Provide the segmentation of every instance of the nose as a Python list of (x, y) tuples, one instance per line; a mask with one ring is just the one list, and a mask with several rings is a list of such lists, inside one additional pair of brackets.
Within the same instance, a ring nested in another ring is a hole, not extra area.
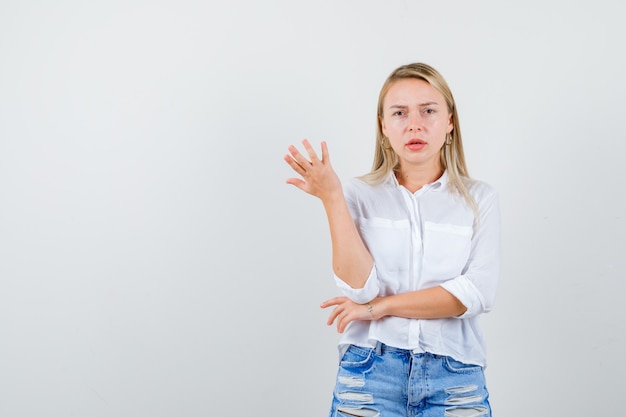
[(409, 115), (408, 122), (409, 131), (414, 132), (420, 131), (422, 130), (420, 117), (419, 114), (413, 113)]

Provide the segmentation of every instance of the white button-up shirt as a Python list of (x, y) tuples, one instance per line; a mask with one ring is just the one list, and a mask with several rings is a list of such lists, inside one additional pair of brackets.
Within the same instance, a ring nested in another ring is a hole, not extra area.
[(374, 259), (374, 265), (364, 287), (359, 289), (352, 288), (335, 275), (335, 280), (342, 293), (357, 303), (366, 303), (379, 296), (403, 293), (436, 286), (441, 286), (460, 300), (468, 310), (461, 316), (442, 319), (410, 319), (390, 316), (374, 321), (352, 321), (339, 341), (340, 354), (350, 344), (373, 347), (377, 341), (400, 348), (449, 356), (464, 363), (486, 366), (485, 342), (478, 321), (479, 315), (492, 310), (500, 271), (500, 220), (498, 200), (495, 190), (483, 182), (471, 180), (470, 192), (478, 206), (478, 218), (460, 195), (449, 188), (447, 173), (437, 180), (412, 193), (398, 183), (393, 173), (382, 185), (373, 186), (355, 178), (345, 183), (344, 190), (350, 211), (363, 240)]

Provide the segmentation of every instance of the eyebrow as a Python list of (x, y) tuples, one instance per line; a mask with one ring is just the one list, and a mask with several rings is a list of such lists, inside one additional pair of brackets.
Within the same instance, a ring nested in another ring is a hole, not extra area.
[[(441, 105), (437, 102), (432, 101), (428, 102), (424, 102), (419, 104), (418, 106), (422, 107), (424, 106)], [(394, 104), (396, 105), (391, 105), (388, 107), (389, 109), (400, 108), (404, 109), (405, 108), (410, 107), (406, 105), (402, 105)]]

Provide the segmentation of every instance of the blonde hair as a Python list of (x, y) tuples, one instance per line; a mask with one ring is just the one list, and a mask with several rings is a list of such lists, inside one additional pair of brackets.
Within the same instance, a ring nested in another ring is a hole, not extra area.
[(360, 177), (364, 181), (373, 185), (382, 183), (388, 176), (390, 172), (396, 170), (399, 166), (399, 161), (397, 155), (389, 145), (385, 145), (385, 137), (382, 130), (383, 102), (386, 95), (393, 83), (399, 80), (413, 78), (426, 81), (434, 88), (443, 95), (452, 119), (453, 129), (450, 134), (451, 140), (449, 144), (444, 145), (440, 153), (440, 160), (442, 168), (447, 172), (449, 183), (452, 189), (462, 196), (472, 210), (477, 214), (477, 205), (469, 190), (471, 180), (467, 168), (464, 155), (459, 119), (453, 95), (442, 75), (432, 67), (423, 63), (413, 63), (398, 67), (388, 76), (381, 89), (379, 94), (377, 114), (377, 128), (374, 161), (370, 172)]

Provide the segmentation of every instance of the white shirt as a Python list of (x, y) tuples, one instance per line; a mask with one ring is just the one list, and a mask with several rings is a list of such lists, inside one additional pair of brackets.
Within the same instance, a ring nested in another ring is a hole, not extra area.
[(500, 271), (500, 218), (497, 194), (491, 186), (479, 181), (471, 180), (470, 192), (478, 205), (479, 219), (462, 197), (448, 188), (448, 178), (445, 172), (438, 180), (413, 193), (399, 184), (393, 174), (381, 185), (373, 186), (355, 178), (345, 183), (344, 190), (349, 208), (362, 238), (375, 262), (364, 288), (354, 289), (335, 275), (335, 280), (342, 293), (355, 302), (363, 304), (377, 297), (413, 291), (439, 285), (458, 298), (468, 310), (462, 316), (442, 319), (410, 319), (390, 316), (374, 321), (352, 321), (339, 341), (340, 356), (348, 344), (373, 347), (377, 341), (394, 347), (449, 356), (464, 363), (486, 366), (485, 342), (478, 321), (479, 315), (492, 310)]

